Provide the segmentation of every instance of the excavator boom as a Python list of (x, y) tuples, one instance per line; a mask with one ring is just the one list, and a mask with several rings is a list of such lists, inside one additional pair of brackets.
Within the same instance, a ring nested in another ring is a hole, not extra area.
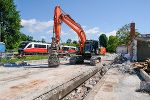
[(80, 53), (82, 54), (83, 53), (84, 45), (86, 40), (86, 36), (84, 31), (81, 26), (77, 23), (67, 14), (63, 13), (63, 12), (60, 7), (61, 6), (57, 6), (55, 7), (54, 16), (54, 32), (56, 40), (56, 43), (59, 44), (60, 43), (60, 39), (61, 27), (61, 23), (64, 22), (66, 24), (77, 33), (80, 40), (79, 39), (80, 49)]

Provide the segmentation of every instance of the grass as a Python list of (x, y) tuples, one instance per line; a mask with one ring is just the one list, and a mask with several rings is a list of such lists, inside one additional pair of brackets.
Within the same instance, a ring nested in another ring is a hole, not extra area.
[(24, 61), (35, 60), (48, 59), (48, 56), (38, 55), (34, 55), (36, 56), (27, 56), (21, 57), (7, 58), (2, 58), (1, 61), (3, 63), (8, 63), (6, 62), (14, 63), (18, 61)]

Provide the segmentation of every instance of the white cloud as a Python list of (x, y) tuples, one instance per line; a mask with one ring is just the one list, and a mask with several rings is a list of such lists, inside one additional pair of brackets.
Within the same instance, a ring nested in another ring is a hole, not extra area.
[(61, 30), (61, 35), (68, 35), (70, 33), (62, 31)]
[[(47, 40), (47, 41), (51, 40), (50, 36), (51, 38), (53, 34), (53, 20), (47, 21), (40, 21), (36, 19), (31, 19), (25, 20), (27, 19), (23, 19), (21, 20), (21, 24), (23, 27), (23, 32), (24, 30), (26, 34), (27, 33), (31, 35), (32, 34), (35, 38), (36, 39), (41, 39), (43, 38)], [(84, 30), (86, 34), (87, 39), (98, 39), (98, 38), (100, 34), (101, 33), (105, 34), (109, 37), (110, 35), (114, 35), (112, 36), (116, 35), (116, 30), (114, 30), (110, 32), (101, 32), (99, 27), (87, 28), (89, 27), (83, 26), (82, 27)], [(61, 37), (63, 41), (66, 39), (71, 38), (73, 40), (79, 40), (79, 38), (75, 31), (71, 29), (67, 30), (69, 31), (64, 30), (66, 31), (62, 30), (61, 33)], [(35, 33), (42, 34), (44, 33), (44, 35), (39, 36), (31, 33)]]
[[(90, 29), (87, 29), (87, 27), (85, 26), (82, 26), (82, 29), (84, 27), (85, 29), (84, 29), (87, 39), (93, 39), (94, 37), (94, 39), (98, 36), (100, 32), (100, 31), (99, 27), (94, 27)], [(79, 40), (78, 34), (72, 29), (67, 30), (69, 31), (61, 31), (61, 34), (63, 39), (70, 38), (73, 40)], [(97, 36), (95, 36), (96, 34)]]
[(53, 33), (53, 29), (51, 29), (46, 32), (48, 34), (52, 34)]
[(82, 29), (85, 29), (87, 27), (84, 25), (80, 27), (84, 28)]
[(27, 20), (23, 19), (21, 20), (21, 24), (24, 28), (26, 30), (29, 32), (33, 33), (42, 32), (49, 28), (53, 26), (53, 21), (52, 20), (50, 21), (39, 21), (35, 19), (31, 19)]
[(68, 35), (72, 35), (73, 33), (77, 33), (73, 31), (75, 30), (71, 29), (67, 31), (63, 31), (62, 29), (61, 34), (61, 35), (65, 35), (64, 36)]
[[(100, 35), (100, 34), (104, 34), (108, 37), (111, 35), (115, 36), (117, 31), (115, 30), (114, 30), (110, 32), (104, 32), (100, 31), (100, 28), (98, 27), (94, 27), (89, 29), (86, 27), (85, 31), (84, 29), (86, 36), (86, 38), (89, 39), (93, 39), (97, 40)], [(62, 39), (67, 38), (71, 38), (73, 40), (79, 40), (78, 35), (71, 29), (68, 31), (62, 31), (61, 34), (64, 38)]]
[(45, 36), (41, 36), (41, 39), (46, 39), (46, 37)]
[(113, 31), (105, 33), (103, 34), (106, 34), (107, 37), (112, 36), (110, 35), (115, 36), (116, 36), (116, 32), (118, 31), (114, 30)]
[(100, 31), (99, 27), (96, 27), (89, 29), (84, 32), (87, 34), (95, 34), (100, 32)]

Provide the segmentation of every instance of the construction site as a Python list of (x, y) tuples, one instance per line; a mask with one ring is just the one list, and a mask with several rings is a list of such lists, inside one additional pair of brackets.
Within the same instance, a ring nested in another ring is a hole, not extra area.
[[(53, 21), (41, 22), (34, 19), (28, 21), (22, 18), (28, 18), (28, 13), (22, 8), (26, 6), (18, 6), (23, 3), (18, 0), (5, 0), (0, 2), (0, 37), (1, 35), (0, 44), (0, 100), (150, 100), (150, 34), (143, 34), (136, 30), (139, 28), (139, 24), (131, 20), (130, 23), (117, 30), (114, 35), (107, 36), (108, 32), (97, 35), (97, 27), (92, 30), (87, 30), (87, 26), (79, 24), (82, 11), (74, 14), (74, 12), (68, 9), (73, 9), (73, 7), (68, 8), (59, 1), (60, 5), (53, 0), (51, 6), (53, 12), (49, 12), (53, 17)], [(38, 38), (44, 35), (42, 30), (48, 28), (48, 35), (52, 36), (47, 38), (50, 42), (46, 42), (46, 32), (44, 38), (40, 42)], [(22, 19), (16, 20), (12, 20), (17, 13), (20, 14)], [(69, 33), (63, 31), (69, 27), (69, 32), (75, 33), (71, 37), (67, 37)], [(15, 7), (15, 3), (20, 11), (12, 12)], [(36, 1), (35, 7), (41, 2), (41, 6), (43, 2)], [(22, 32), (27, 32), (27, 28), (31, 34), (25, 34)], [(71, 38), (74, 39), (77, 35), (77, 40), (72, 42)], [(36, 30), (39, 34), (33, 35)], [(33, 15), (37, 13), (34, 12), (30, 9)], [(62, 42), (67, 38), (69, 39), (65, 42)], [(86, 17), (85, 24), (89, 17)], [(11, 28), (11, 21), (14, 22)], [(42, 10), (45, 6), (46, 2), (45, 5), (41, 7)], [(14, 31), (21, 33), (13, 33)], [(13, 35), (10, 35), (11, 31)], [(16, 35), (19, 34), (19, 37)], [(65, 39), (63, 36), (64, 33)]]

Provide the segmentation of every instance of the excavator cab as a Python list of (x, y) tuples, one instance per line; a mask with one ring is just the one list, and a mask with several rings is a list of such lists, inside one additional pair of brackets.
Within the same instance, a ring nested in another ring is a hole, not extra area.
[(81, 55), (74, 56), (70, 58), (70, 64), (83, 63), (85, 59), (86, 60), (90, 60), (90, 64), (93, 65), (95, 65), (97, 61), (100, 62), (101, 58), (99, 55), (100, 54), (99, 49), (99, 42), (95, 40), (86, 40), (84, 47), (83, 54)]
[(87, 40), (85, 43), (84, 50), (82, 56), (83, 54), (84, 59), (89, 60), (92, 56), (100, 54), (99, 53), (99, 42), (95, 40)]

